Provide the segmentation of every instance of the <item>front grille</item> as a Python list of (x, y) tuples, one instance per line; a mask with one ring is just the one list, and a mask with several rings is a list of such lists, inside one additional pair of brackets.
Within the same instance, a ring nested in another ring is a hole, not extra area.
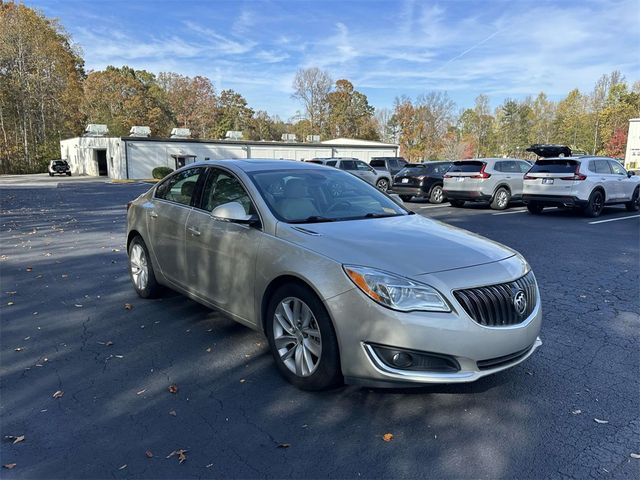
[(479, 361), (477, 363), (479, 370), (486, 370), (496, 368), (513, 363), (520, 359), (529, 353), (533, 345), (532, 345), (522, 350), (505, 356)]
[[(533, 311), (537, 302), (537, 292), (534, 274), (530, 272), (524, 276), (512, 282), (454, 291), (454, 295), (472, 319), (481, 325), (499, 327), (519, 324), (527, 318)], [(526, 301), (526, 307), (522, 313), (518, 313), (514, 304), (514, 297), (519, 290), (523, 290)]]

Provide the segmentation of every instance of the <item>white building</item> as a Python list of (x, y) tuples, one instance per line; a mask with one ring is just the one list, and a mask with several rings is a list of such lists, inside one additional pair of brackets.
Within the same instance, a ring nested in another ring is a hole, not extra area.
[[(152, 171), (155, 167), (164, 166), (174, 169), (195, 161), (234, 158), (266, 158), (273, 159), (306, 160), (316, 157), (354, 157), (368, 162), (372, 157), (383, 156), (398, 156), (399, 145), (343, 138), (315, 143), (229, 140), (203, 140), (180, 137), (176, 138), (159, 138), (135, 136), (119, 137), (90, 135), (66, 139), (60, 142), (61, 158), (68, 161), (74, 175), (108, 176), (115, 179), (143, 179), (152, 177)], [(140, 132), (141, 127), (133, 127), (132, 133)]]
[(640, 169), (640, 118), (629, 119), (629, 125), (624, 163), (625, 168), (629, 170), (636, 170)]

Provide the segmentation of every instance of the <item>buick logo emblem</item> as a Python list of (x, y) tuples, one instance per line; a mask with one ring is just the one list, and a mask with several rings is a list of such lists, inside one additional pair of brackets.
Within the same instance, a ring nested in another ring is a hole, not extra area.
[(524, 315), (527, 308), (527, 299), (524, 291), (520, 289), (514, 293), (512, 300), (513, 305), (516, 311), (520, 316)]

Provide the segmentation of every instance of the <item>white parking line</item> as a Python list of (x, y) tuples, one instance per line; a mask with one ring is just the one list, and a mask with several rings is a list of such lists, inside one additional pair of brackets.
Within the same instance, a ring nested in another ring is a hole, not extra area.
[(523, 213), (527, 212), (526, 207), (525, 209), (521, 209), (517, 210), (514, 209), (507, 212), (504, 212), (494, 213), (491, 215), (505, 215), (512, 214)]
[(417, 207), (420, 209), (426, 209), (437, 208), (450, 207), (450, 205), (448, 204), (442, 204), (440, 205), (432, 205)]
[(640, 218), (640, 215), (631, 215), (633, 216), (628, 216), (611, 219), (596, 221), (589, 222), (589, 224), (598, 224), (616, 221), (620, 220), (624, 220), (636, 218)]

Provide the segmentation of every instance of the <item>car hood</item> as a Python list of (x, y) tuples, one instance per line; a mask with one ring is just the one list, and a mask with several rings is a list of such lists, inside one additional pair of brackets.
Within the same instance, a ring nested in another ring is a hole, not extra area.
[(394, 217), (308, 224), (296, 224), (278, 223), (276, 233), (278, 237), (333, 259), (339, 263), (366, 266), (376, 268), (406, 276), (412, 276), (474, 266), (499, 261), (517, 254), (514, 250), (477, 235), (441, 222), (425, 218), (419, 215), (406, 215)]

